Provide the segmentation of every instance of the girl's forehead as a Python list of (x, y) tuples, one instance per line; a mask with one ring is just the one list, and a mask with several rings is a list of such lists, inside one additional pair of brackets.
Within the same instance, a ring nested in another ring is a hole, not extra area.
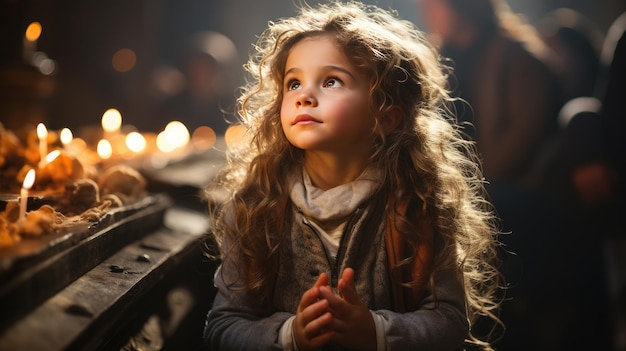
[(320, 61), (329, 58), (329, 56), (339, 57), (347, 59), (348, 58), (344, 49), (339, 43), (336, 37), (331, 34), (316, 34), (311, 36), (307, 36), (300, 39), (291, 46), (287, 55), (287, 62), (294, 56), (294, 51), (299, 57), (304, 52), (308, 52), (315, 55), (315, 59)]
[(319, 33), (315, 32), (317, 33), (312, 33), (304, 36), (298, 40), (292, 45), (291, 50), (295, 47), (303, 43), (309, 42), (318, 43), (322, 45), (330, 43), (334, 45), (339, 49), (340, 48), (339, 43), (339, 39), (338, 41), (337, 35), (329, 32), (323, 32)]
[(346, 49), (348, 45), (342, 44), (342, 41), (338, 39), (337, 34), (332, 32), (321, 32), (303, 36), (291, 45), (283, 62), (282, 73), (289, 70), (294, 66), (300, 66), (299, 60), (311, 58), (318, 63), (326, 62), (330, 66), (337, 65), (349, 68), (354, 74), (371, 76), (371, 65), (367, 57), (368, 53), (364, 52), (358, 53)]

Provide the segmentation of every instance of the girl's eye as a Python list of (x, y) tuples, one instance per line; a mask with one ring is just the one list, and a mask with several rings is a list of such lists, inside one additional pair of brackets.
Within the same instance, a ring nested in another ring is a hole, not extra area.
[(287, 90), (295, 90), (299, 88), (300, 86), (300, 82), (296, 80), (291, 80), (287, 82), (286, 86)]
[(325, 82), (324, 87), (331, 88), (336, 87), (340, 87), (343, 85), (341, 81), (342, 80), (340, 80), (336, 78), (330, 78)]

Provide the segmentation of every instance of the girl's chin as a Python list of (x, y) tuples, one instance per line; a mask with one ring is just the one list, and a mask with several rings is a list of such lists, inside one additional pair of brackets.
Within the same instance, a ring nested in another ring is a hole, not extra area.
[(318, 149), (323, 146), (324, 143), (317, 137), (312, 135), (308, 135), (300, 133), (297, 133), (300, 135), (288, 137), (289, 142), (294, 146), (300, 149), (307, 150), (313, 150)]

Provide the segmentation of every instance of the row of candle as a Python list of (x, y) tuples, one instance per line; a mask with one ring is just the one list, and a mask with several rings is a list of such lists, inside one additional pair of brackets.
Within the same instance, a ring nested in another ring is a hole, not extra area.
[[(127, 160), (142, 154), (147, 149), (148, 143), (145, 135), (136, 131), (129, 132), (125, 136), (121, 132), (122, 122), (121, 113), (116, 109), (112, 108), (105, 111), (101, 119), (102, 137), (98, 142), (95, 150), (101, 163), (115, 156), (125, 157)], [(179, 121), (171, 121), (154, 139), (154, 150), (150, 149), (148, 151), (167, 155), (186, 148), (191, 139), (191, 135), (185, 125)], [(85, 156), (86, 143), (79, 138), (74, 138), (72, 131), (68, 128), (62, 128), (59, 134), (59, 138), (65, 152), (74, 157), (80, 158)], [(48, 153), (48, 130), (44, 123), (39, 123), (36, 129), (39, 145), (40, 160), (37, 166), (40, 170), (57, 157), (61, 151), (57, 150)], [(20, 219), (25, 217), (28, 196), (35, 180), (35, 170), (31, 169), (24, 179), (20, 193)], [(194, 144), (198, 149), (205, 150), (213, 146), (216, 136), (211, 127), (200, 127), (194, 133), (202, 134), (202, 141)]]
[[(113, 147), (113, 140), (120, 136), (121, 125), (121, 114), (115, 109), (109, 109), (104, 113), (102, 118), (103, 138), (99, 140), (95, 150), (102, 159), (107, 159), (111, 157), (114, 152)], [(171, 121), (162, 132), (157, 135), (156, 140), (156, 146), (159, 151), (167, 153), (184, 147), (190, 142), (190, 135), (188, 130), (184, 124), (178, 121)], [(128, 150), (137, 154), (143, 152), (147, 146), (146, 136), (138, 132), (134, 131), (123, 136), (125, 145)], [(39, 123), (37, 127), (37, 134), (39, 141), (40, 161), (39, 168), (43, 167), (46, 163), (48, 131), (46, 127), (43, 123)], [(60, 140), (65, 150), (70, 151), (73, 138), (73, 134), (69, 128), (63, 128), (60, 132)]]

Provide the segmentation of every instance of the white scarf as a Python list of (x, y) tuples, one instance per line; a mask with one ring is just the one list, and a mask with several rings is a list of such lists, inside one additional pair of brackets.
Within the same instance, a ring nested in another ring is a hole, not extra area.
[(328, 190), (319, 189), (313, 185), (307, 172), (303, 168), (302, 177), (293, 176), (291, 180), (291, 188), (290, 197), (294, 203), (312, 223), (320, 233), (326, 247), (334, 258), (347, 220), (357, 207), (370, 197), (380, 184), (380, 171), (372, 169), (367, 169), (352, 182), (338, 186)]

